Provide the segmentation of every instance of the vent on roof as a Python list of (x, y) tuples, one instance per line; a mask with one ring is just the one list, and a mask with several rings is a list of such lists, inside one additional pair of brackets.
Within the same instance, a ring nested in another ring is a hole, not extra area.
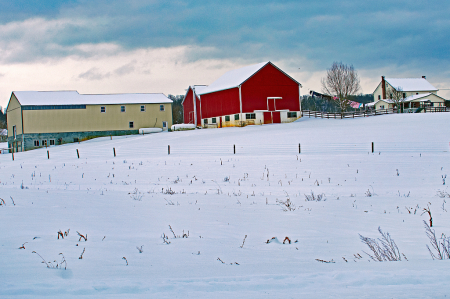
[(426, 76), (422, 76), (423, 79), (426, 79)]

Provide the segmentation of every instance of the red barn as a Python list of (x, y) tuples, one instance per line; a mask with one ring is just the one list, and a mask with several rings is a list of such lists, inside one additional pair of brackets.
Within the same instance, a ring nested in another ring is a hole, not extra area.
[(184, 123), (195, 123), (199, 126), (206, 127), (216, 127), (239, 126), (250, 124), (260, 124), (290, 122), (295, 120), (301, 116), (301, 105), (300, 92), (301, 84), (270, 62), (265, 62), (227, 72), (209, 86), (200, 85), (190, 86), (183, 101), (184, 115)]

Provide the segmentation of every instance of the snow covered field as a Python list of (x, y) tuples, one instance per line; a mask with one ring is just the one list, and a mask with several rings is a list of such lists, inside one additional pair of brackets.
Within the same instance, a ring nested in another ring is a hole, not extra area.
[[(4, 200), (0, 208), (0, 297), (34, 298), (38, 297), (179, 298), (443, 298), (450, 295), (450, 260), (432, 260), (426, 246), (429, 242), (423, 222), (430, 219), (424, 208), (430, 208), (436, 235), (450, 234), (450, 197), (440, 197), (449, 193), (450, 175), (450, 113), (388, 115), (358, 119), (331, 120), (306, 118), (287, 124), (174, 132), (136, 136), (105, 138), (16, 154), (13, 162), (10, 154), (0, 156), (0, 198)], [(359, 237), (380, 238), (379, 227), (393, 238), (401, 254), (401, 261), (376, 262), (363, 252), (372, 253)], [(323, 196), (320, 201), (305, 201), (312, 193)], [(283, 203), (289, 199), (293, 206), (290, 212)], [(282, 244), (286, 236), (292, 241)], [(375, 153), (370, 152), (374, 141)], [(443, 185), (446, 174), (449, 182)]]

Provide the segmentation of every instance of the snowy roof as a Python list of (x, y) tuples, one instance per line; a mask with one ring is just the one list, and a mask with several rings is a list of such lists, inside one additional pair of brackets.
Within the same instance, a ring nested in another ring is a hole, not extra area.
[(389, 104), (391, 104), (394, 102), (390, 99), (381, 99), (379, 100), (378, 100), (374, 102), (367, 103), (366, 106), (369, 107), (376, 105), (378, 102), (382, 101)]
[(224, 90), (237, 87), (258, 71), (270, 62), (263, 62), (258, 64), (247, 66), (237, 69), (229, 71), (224, 74), (219, 78), (200, 92), (195, 92), (200, 95), (210, 93), (217, 91)]
[[(438, 97), (444, 100), (446, 100), (445, 99), (433, 93), (426, 93), (424, 94), (412, 95), (405, 98), (405, 102), (415, 101), (419, 99), (425, 98), (431, 95)], [(423, 100), (427, 100), (429, 99), (425, 99)], [(423, 101), (422, 99), (421, 101)]]
[[(227, 72), (211, 84), (200, 91), (195, 90), (197, 94), (200, 95), (228, 89), (234, 88), (239, 86), (261, 69), (269, 63), (278, 68), (269, 61), (268, 62), (264, 62), (253, 65), (243, 67), (238, 69), (232, 70)], [(297, 81), (289, 76), (293, 80), (300, 85)]]
[(193, 89), (194, 87), (195, 89), (195, 91), (198, 98), (198, 96), (199, 92), (203, 90), (208, 86), (206, 85), (192, 85), (194, 86), (190, 86), (188, 87), (190, 88), (186, 89), (186, 93), (182, 101), (182, 105), (184, 105), (184, 102), (187, 97), (189, 91)]
[(205, 90), (208, 86), (206, 85), (196, 85), (192, 86), (195, 88), (195, 93), (198, 94), (199, 94)]
[(79, 105), (118, 104), (142, 104), (165, 103), (171, 103), (173, 102), (162, 93), (146, 94), (142, 93), (130, 94), (80, 94), (76, 91), (15, 91), (14, 94), (21, 105)]
[(396, 89), (399, 87), (404, 91), (435, 91), (439, 90), (437, 89), (432, 85), (424, 78), (385, 78), (385, 82), (386, 80), (392, 87)]

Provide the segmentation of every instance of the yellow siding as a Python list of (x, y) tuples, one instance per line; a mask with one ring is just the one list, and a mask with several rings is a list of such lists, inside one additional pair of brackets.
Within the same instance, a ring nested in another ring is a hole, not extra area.
[(7, 108), (7, 117), (8, 137), (14, 136), (13, 135), (13, 126), (16, 126), (16, 131), (17, 135), (22, 134), (22, 121), (21, 108), (20, 104), (14, 94), (12, 94)]
[[(66, 109), (44, 110), (24, 110), (23, 112), (25, 133), (42, 133), (65, 132), (99, 131), (122, 130), (138, 130), (139, 128), (154, 127), (162, 128), (164, 120), (168, 123), (169, 128), (172, 124), (172, 108), (170, 103), (164, 104), (165, 111), (160, 111), (160, 104), (145, 104), (145, 112), (140, 111), (141, 104), (109, 105), (86, 105), (86, 109)], [(102, 106), (106, 108), (105, 114), (100, 112)], [(134, 122), (134, 128), (129, 128), (129, 122)], [(121, 106), (125, 106), (126, 112), (121, 112)]]
[[(375, 104), (375, 108), (376, 110), (383, 109), (391, 109), (393, 108), (393, 104), (390, 104), (381, 100), (380, 102), (379, 100), (379, 102)], [(383, 106), (385, 107), (382, 107)]]

